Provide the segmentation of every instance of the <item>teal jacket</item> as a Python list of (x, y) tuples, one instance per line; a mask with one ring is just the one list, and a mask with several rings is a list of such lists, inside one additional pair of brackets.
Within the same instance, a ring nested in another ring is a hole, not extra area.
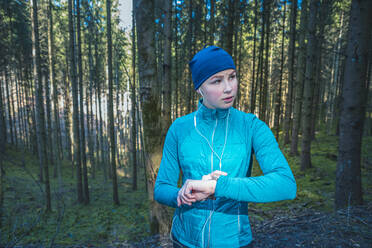
[[(234, 108), (224, 109), (209, 109), (200, 103), (198, 111), (176, 119), (169, 129), (165, 141), (162, 158), (154, 189), (154, 199), (160, 203), (176, 208), (172, 223), (172, 235), (185, 246), (192, 247), (225, 247), (233, 248), (247, 245), (253, 240), (248, 216), (248, 202), (260, 203), (277, 201), (296, 198), (296, 183), (290, 168), (277, 143), (269, 127), (254, 115), (242, 112)], [(202, 176), (210, 173), (215, 170), (220, 170), (219, 159), (212, 151), (209, 144), (220, 157), (224, 147), (224, 152), (221, 164), (221, 170), (229, 174), (218, 179), (215, 190), (215, 200), (210, 199), (192, 204), (192, 206), (184, 205), (177, 207), (177, 196), (179, 189), (177, 184), (181, 170), (183, 183), (188, 179), (200, 180)], [(254, 153), (263, 173), (263, 176), (250, 177), (253, 153)]]

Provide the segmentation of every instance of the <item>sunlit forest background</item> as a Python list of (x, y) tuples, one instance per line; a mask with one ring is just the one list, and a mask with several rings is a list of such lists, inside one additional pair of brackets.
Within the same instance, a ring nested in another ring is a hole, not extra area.
[[(307, 235), (302, 247), (371, 247), (372, 221), (369, 214), (372, 209), (372, 93), (371, 79), (372, 45), (371, 0), (134, 0), (131, 29), (120, 28), (119, 0), (0, 0), (0, 247), (24, 246), (45, 247), (80, 245), (90, 247), (151, 247), (143, 241), (152, 237), (152, 247), (166, 245), (162, 235), (169, 233), (173, 209), (160, 205), (153, 200), (153, 188), (161, 158), (163, 142), (169, 126), (177, 118), (196, 110), (199, 96), (194, 90), (188, 63), (196, 52), (206, 46), (217, 45), (231, 54), (236, 64), (239, 81), (239, 92), (234, 108), (257, 115), (270, 126), (295, 175), (298, 186), (297, 200), (266, 204), (250, 204), (249, 210), (257, 237), (268, 228), (283, 228), (278, 219), (298, 220), (305, 216), (315, 224), (329, 216), (337, 223), (329, 229)], [(301, 236), (287, 235), (283, 242), (300, 242)], [(288, 226), (298, 227), (296, 232), (301, 232), (304, 222), (298, 221)], [(259, 165), (255, 162), (253, 175), (261, 175)], [(323, 213), (325, 218), (315, 217), (314, 213)], [(267, 247), (260, 243), (257, 247)]]

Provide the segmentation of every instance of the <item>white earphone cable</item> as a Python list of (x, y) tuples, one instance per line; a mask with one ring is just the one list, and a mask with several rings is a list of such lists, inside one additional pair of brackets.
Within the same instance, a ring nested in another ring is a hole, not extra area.
[[(216, 121), (215, 126), (212, 135), (212, 145), (209, 141), (200, 131), (197, 127), (197, 121), (196, 116), (199, 110), (198, 108), (194, 116), (194, 126), (198, 134), (202, 137), (203, 137), (212, 151), (212, 154), (215, 154), (219, 160), (219, 167), (221, 171), (222, 169), (222, 160), (226, 145), (227, 142), (228, 130), (229, 123), (230, 109), (228, 109), (228, 113), (226, 118), (225, 131), (225, 135), (224, 144), (222, 149), (221, 156), (218, 155), (213, 148), (213, 141), (216, 127), (217, 127), (218, 122), (217, 118)], [(203, 225), (201, 232), (202, 240), (202, 247), (204, 247), (204, 231), (207, 224), (209, 222), (208, 243), (209, 245), (210, 237), (210, 232), (211, 218), (214, 212), (214, 206), (214, 202), (212, 202), (212, 208), (213, 210), (211, 210), (208, 217)], [(182, 244), (173, 239), (172, 235), (173, 223), (175, 218), (173, 218), (170, 233), (170, 239), (182, 247)], [(213, 171), (213, 156), (211, 156), (211, 174)]]

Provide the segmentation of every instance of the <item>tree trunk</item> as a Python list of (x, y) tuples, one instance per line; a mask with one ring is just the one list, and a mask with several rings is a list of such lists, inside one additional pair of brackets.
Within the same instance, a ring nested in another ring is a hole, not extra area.
[(210, 33), (209, 37), (210, 41), (209, 40), (210, 45), (214, 45), (215, 35), (215, 0), (210, 0), (210, 5), (211, 3), (210, 10), (210, 21), (209, 19), (210, 25)]
[(227, 9), (228, 7), (227, 14), (227, 24), (228, 25), (224, 24), (225, 33), (224, 31), (223, 39), (225, 40), (223, 48), (231, 55), (233, 55), (233, 43), (234, 25), (235, 11), (234, 6), (235, 8), (234, 0), (227, 0), (228, 2), (228, 4)]
[(136, 12), (138, 55), (141, 104), (143, 116), (143, 123), (146, 158), (147, 186), (149, 197), (151, 202), (150, 217), (151, 233), (169, 233), (169, 216), (165, 207), (154, 201), (153, 192), (157, 169), (160, 163), (162, 150), (163, 138), (161, 135), (161, 128), (160, 124), (161, 110), (159, 103), (156, 86), (156, 60), (154, 56), (155, 52), (154, 35), (154, 24), (153, 1), (149, 0), (135, 1), (134, 7), (136, 5), (135, 14)]
[(282, 15), (283, 15), (282, 24), (282, 31), (281, 52), (281, 56), (280, 75), (280, 79), (277, 93), (276, 97), (275, 108), (275, 115), (274, 119), (275, 135), (276, 139), (279, 140), (279, 127), (280, 121), (282, 93), (283, 70), (284, 64), (284, 47), (285, 31), (286, 11), (286, 0), (284, 3), (284, 7)]
[[(47, 76), (44, 76), (45, 86), (46, 103), (47, 127), (47, 147), (49, 147), (49, 153), (47, 148), (47, 153), (50, 166), (51, 164), (54, 168), (54, 172), (56, 173), (56, 166), (54, 162), (53, 144), (52, 135), (52, 124), (51, 115), (52, 111), (51, 104), (50, 83), (51, 82), (47, 80)], [(57, 175), (55, 174), (54, 173), (55, 176), (54, 177)]]
[(21, 147), (21, 148), (25, 148), (23, 147), (22, 147), (24, 144), (23, 145), (23, 140), (22, 123), (22, 119), (21, 115), (22, 111), (22, 106), (20, 105), (19, 96), (20, 92), (19, 87), (20, 80), (17, 74), (19, 73), (15, 73), (16, 79), (15, 78), (15, 83), (16, 99), (15, 99), (17, 106), (17, 117), (18, 121), (15, 123), (18, 123), (19, 140)]
[(98, 106), (99, 101), (98, 100), (98, 90), (95, 90), (95, 109), (96, 113), (95, 120), (95, 130), (96, 136), (95, 134), (96, 140), (96, 148), (97, 160), (96, 158), (97, 164), (97, 169), (102, 169), (102, 164), (103, 158), (102, 153), (103, 155), (103, 151), (101, 148), (101, 144), (100, 139), (101, 141), (100, 132), (100, 126), (101, 122), (99, 120), (100, 114)]
[(172, 50), (171, 43), (172, 38), (171, 36), (172, 26), (171, 22), (172, 4), (172, 0), (165, 0), (164, 3), (164, 34), (165, 38), (164, 49), (163, 72), (164, 73), (163, 77), (164, 83), (162, 84), (164, 93), (163, 98), (163, 105), (162, 128), (163, 131), (162, 134), (165, 137), (168, 129), (171, 124), (171, 91), (172, 87), (171, 80), (171, 48)]
[(86, 153), (85, 125), (84, 116), (84, 104), (83, 75), (82, 57), (81, 50), (81, 31), (80, 24), (81, 26), (80, 15), (80, 0), (76, 0), (77, 25), (78, 55), (78, 64), (79, 72), (78, 76), (79, 88), (80, 98), (79, 96), (80, 114), (80, 118), (79, 122), (81, 130), (80, 142), (81, 160), (83, 168), (83, 185), (84, 203), (89, 204), (90, 199), (89, 195), (88, 174), (87, 170)]
[(25, 94), (26, 88), (26, 83), (23, 75), (22, 74), (22, 70), (20, 70), (21, 78), (21, 82), (23, 82), (23, 86), (24, 87), (20, 86), (20, 97), (22, 113), (22, 119), (23, 123), (25, 144), (25, 148), (30, 148), (29, 132), (29, 128), (27, 125), (27, 120), (28, 118), (26, 110), (27, 110), (26, 93)]
[(253, 39), (254, 39), (253, 51), (253, 55), (252, 76), (252, 80), (250, 98), (250, 112), (254, 114), (255, 110), (256, 100), (256, 84), (257, 86), (256, 79), (257, 81), (256, 76), (255, 70), (256, 68), (256, 51), (257, 31), (257, 27), (258, 17), (257, 19), (258, 12), (258, 0), (255, 0), (254, 13), (254, 35)]
[(292, 133), (291, 146), (290, 154), (293, 156), (298, 154), (298, 136), (301, 123), (302, 102), (303, 96), (304, 80), (305, 68), (304, 66), (306, 62), (306, 47), (305, 40), (307, 21), (307, 0), (303, 0), (301, 6), (301, 15), (299, 35), (299, 51), (296, 75), (296, 80), (294, 81), (295, 85), (294, 84), (295, 98), (295, 103), (293, 117)]
[(372, 22), (370, 16), (372, 9), (372, 2), (367, 0), (352, 0), (350, 16), (346, 63), (342, 98), (343, 98), (342, 109), (340, 120), (340, 126), (339, 149), (336, 174), (335, 208), (339, 209), (347, 206), (363, 204), (361, 177), (361, 153), (363, 126), (368, 89), (367, 74), (368, 63), (371, 40), (371, 28)]
[(61, 138), (61, 131), (59, 119), (59, 109), (57, 83), (55, 79), (55, 70), (54, 51), (54, 47), (53, 24), (53, 15), (52, 11), (53, 7), (51, 0), (49, 0), (48, 7), (48, 49), (49, 71), (49, 76), (50, 84), (53, 88), (53, 101), (54, 127), (53, 134), (55, 142), (55, 145), (51, 146), (51, 149), (54, 149), (54, 153), (55, 155), (54, 160), (58, 163), (54, 166), (55, 170), (56, 168), (54, 176), (58, 176), (59, 188), (61, 194), (62, 181), (61, 168), (61, 161), (63, 158), (61, 150), (62, 150)]
[(72, 10), (72, 0), (68, 0), (68, 5), (69, 27), (69, 35), (70, 67), (70, 71), (72, 87), (73, 101), (73, 109), (74, 143), (74, 164), (76, 168), (76, 172), (77, 178), (76, 177), (77, 189), (77, 199), (79, 203), (84, 203), (83, 189), (82, 178), (81, 157), (80, 144), (80, 136), (79, 113), (78, 88), (78, 82), (76, 72), (76, 65), (75, 42), (75, 38), (73, 21)]
[[(240, 6), (240, 1), (234, 1), (234, 6), (235, 12), (233, 20), (234, 25), (233, 26), (233, 51), (232, 55), (235, 62), (235, 65), (237, 69), (236, 74), (237, 72), (237, 78), (241, 78), (240, 71), (240, 66), (239, 62), (240, 62), (238, 54), (238, 47), (239, 39), (241, 32), (240, 33), (241, 21), (241, 13), (243, 13), (242, 9), (240, 8), (244, 5)], [(240, 86), (238, 83), (238, 92), (237, 92), (235, 104), (238, 109), (240, 109), (241, 95), (241, 91), (242, 91)]]
[(9, 89), (9, 81), (7, 69), (5, 69), (4, 72), (5, 83), (6, 93), (7, 105), (8, 115), (8, 119), (10, 130), (10, 142), (11, 144), (15, 144), (14, 138), (13, 123), (12, 125), (13, 120), (11, 112), (11, 99)]
[[(93, 87), (94, 73), (94, 69), (92, 49), (93, 24), (93, 21), (90, 21), (88, 24), (89, 35), (88, 36), (88, 55), (89, 77), (89, 92), (87, 86), (87, 104), (88, 102), (87, 111), (90, 114), (87, 114), (88, 139), (89, 157), (90, 163), (92, 170), (92, 177), (95, 178), (96, 168), (97, 167), (96, 162), (97, 161), (94, 156), (94, 134), (93, 129), (94, 131), (93, 109)], [(91, 13), (91, 11), (89, 16), (91, 20), (93, 19), (93, 17)], [(98, 150), (97, 152), (97, 159), (98, 157)], [(88, 91), (89, 93), (89, 98), (88, 95)]]
[(175, 21), (174, 30), (174, 36), (173, 34), (174, 40), (175, 60), (175, 64), (174, 91), (173, 89), (174, 96), (173, 100), (174, 104), (174, 119), (178, 118), (179, 116), (179, 78), (181, 78), (179, 71), (179, 50), (178, 41), (179, 37), (178, 34), (179, 34), (178, 30), (179, 20), (177, 16), (178, 16), (178, 9), (177, 0), (174, 0)]
[(40, 159), (42, 166), (44, 170), (45, 182), (46, 211), (49, 212), (51, 211), (51, 199), (49, 177), (48, 163), (47, 159), (46, 146), (47, 142), (46, 141), (45, 118), (43, 103), (43, 86), (41, 77), (40, 56), (39, 32), (38, 28), (37, 1), (33, 0), (30, 1), (31, 7), (32, 35), (33, 63), (33, 71), (36, 90), (37, 116), (37, 139)]
[(266, 121), (267, 103), (268, 84), (269, 70), (269, 62), (270, 34), (270, 22), (271, 10), (272, 0), (267, 0), (263, 2), (264, 8), (263, 12), (264, 10), (263, 16), (264, 14), (264, 18), (265, 32), (265, 36), (264, 38), (266, 39), (265, 46), (265, 51), (264, 70), (262, 71), (263, 75), (262, 79), (260, 103), (261, 108), (260, 109), (260, 118), (262, 121)]
[(264, 60), (264, 51), (266, 31), (265, 32), (266, 27), (265, 25), (266, 23), (266, 19), (265, 2), (263, 2), (263, 9), (261, 12), (261, 34), (260, 41), (259, 60), (259, 66), (258, 72), (260, 76), (259, 79), (259, 118), (263, 119), (262, 118), (262, 109), (263, 93), (262, 95), (263, 89), (263, 84), (264, 78), (263, 80), (264, 74), (263, 76), (264, 70), (263, 62)]
[[(0, 85), (0, 145), (2, 149), (1, 148), (0, 156), (2, 155), (1, 152), (4, 152), (5, 154), (5, 145), (7, 142), (7, 130), (5, 114), (5, 107), (4, 100), (3, 87), (4, 86)], [(0, 219), (1, 221), (1, 217), (0, 215)], [(2, 173), (1, 170), (0, 173)], [(0, 193), (1, 195), (1, 190)], [(1, 214), (1, 209), (0, 211)], [(1, 161), (1, 157), (0, 159)], [(1, 202), (1, 198), (0, 200)], [(1, 204), (0, 207), (1, 208)]]
[(331, 83), (329, 87), (329, 90), (327, 99), (327, 103), (326, 124), (327, 134), (331, 135), (331, 130), (333, 129), (334, 125), (334, 119), (335, 121), (334, 115), (336, 111), (335, 110), (336, 95), (340, 69), (340, 55), (342, 52), (342, 45), (344, 25), (344, 14), (343, 11), (340, 17), (340, 27), (339, 34), (335, 43), (335, 51), (332, 72), (332, 76)]
[(316, 63), (316, 46), (317, 48), (316, 39), (316, 18), (318, 10), (319, 0), (315, 0), (310, 2), (310, 13), (308, 27), (308, 33), (307, 38), (308, 42), (307, 47), (307, 52), (305, 77), (304, 88), (303, 107), (302, 111), (303, 115), (302, 122), (302, 134), (301, 157), (301, 170), (303, 171), (311, 167), (311, 126), (312, 110), (312, 106), (314, 91), (314, 71)]
[(324, 87), (324, 83), (321, 83), (322, 62), (322, 58), (323, 44), (327, 43), (324, 37), (324, 31), (325, 27), (329, 21), (330, 14), (331, 12), (330, 8), (331, 2), (330, 0), (323, 0), (320, 7), (319, 14), (319, 28), (317, 40), (316, 57), (315, 67), (314, 90), (314, 94), (312, 107), (311, 130), (311, 139), (314, 140), (315, 138), (315, 131), (318, 118), (319, 114), (318, 114), (321, 104), (319, 104), (321, 101), (320, 95), (322, 90)]
[[(187, 36), (187, 45), (188, 55), (189, 61), (191, 61), (194, 54), (193, 53), (193, 46), (192, 41), (194, 33), (193, 30), (193, 22), (194, 24), (193, 17), (193, 0), (190, 0), (189, 3), (188, 14), (189, 28)], [(186, 112), (191, 114), (192, 110), (193, 93), (194, 89), (191, 83), (190, 84), (186, 84), (186, 88), (188, 89), (188, 93), (186, 98), (187, 104), (187, 108)], [(192, 81), (191, 73), (188, 73), (188, 78), (187, 82), (193, 82)]]
[[(2, 228), (2, 224), (3, 214), (5, 211), (3, 210), (4, 202), (4, 185), (5, 187), (4, 178), (4, 172), (5, 172), (3, 168), (3, 157), (5, 153), (5, 145), (6, 141), (4, 140), (4, 136), (0, 134), (0, 228)], [(3, 131), (5, 127), (4, 125), (3, 127), (4, 122), (2, 120), (0, 123), (0, 131)], [(0, 108), (0, 116), (3, 120), (4, 116), (3, 109), (4, 108)], [(0, 92), (1, 90), (1, 85), (0, 87)], [(2, 105), (0, 106), (1, 107), (2, 107)]]
[(23, 107), (21, 106), (20, 95), (21, 94), (19, 85), (21, 81), (20, 76), (19, 78), (19, 73), (17, 73), (17, 77), (15, 81), (16, 89), (16, 99), (17, 107), (18, 121), (19, 137), (21, 145), (21, 148), (24, 149), (24, 136), (23, 127), (22, 122), (23, 124), (22, 117)]
[[(72, 121), (71, 102), (70, 85), (70, 81), (67, 77), (67, 68), (64, 74), (63, 78), (64, 86), (64, 113), (65, 131), (66, 141), (67, 157), (69, 161), (70, 161), (72, 165), (72, 169), (74, 169), (73, 166), (73, 156), (72, 158), (73, 150), (73, 144)], [(73, 177), (74, 173), (71, 173), (72, 177)], [(66, 58), (68, 57), (67, 55)]]
[(289, 43), (288, 56), (288, 90), (286, 98), (285, 118), (284, 125), (284, 143), (285, 145), (290, 143), (290, 138), (289, 140), (290, 135), (292, 110), (293, 103), (294, 73), (295, 48), (296, 36), (296, 31), (297, 9), (297, 0), (292, 0), (291, 6), (290, 25)]
[(116, 162), (116, 155), (115, 132), (114, 121), (113, 98), (113, 91), (112, 68), (112, 45), (111, 22), (111, 0), (107, 0), (106, 4), (107, 16), (107, 36), (108, 62), (107, 60), (108, 66), (109, 99), (108, 108), (109, 121), (110, 129), (109, 127), (110, 133), (110, 143), (111, 159), (113, 195), (113, 200), (115, 205), (119, 205), (119, 201), (117, 181)]
[[(137, 190), (137, 149), (136, 145), (137, 135), (136, 109), (136, 30), (135, 15), (133, 11), (132, 18), (132, 69), (133, 75), (132, 73), (131, 98), (132, 107), (131, 111), (132, 119), (131, 136), (132, 164), (132, 190), (135, 191)], [(133, 3), (133, 7), (135, 3), (135, 1), (134, 0)]]
[[(31, 147), (30, 148), (33, 153), (37, 153), (37, 151), (35, 143), (38, 143), (34, 140), (36, 140), (36, 131), (34, 117), (34, 112), (33, 114), (34, 107), (32, 93), (33, 86), (32, 85), (32, 81), (27, 81), (27, 86), (25, 89), (26, 106), (27, 118), (27, 122), (29, 129), (29, 139)], [(4, 110), (4, 116), (5, 114), (5, 108)], [(28, 78), (30, 78), (29, 75)]]

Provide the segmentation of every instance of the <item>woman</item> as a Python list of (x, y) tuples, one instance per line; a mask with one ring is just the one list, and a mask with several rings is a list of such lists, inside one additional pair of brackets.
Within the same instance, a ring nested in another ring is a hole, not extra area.
[[(242, 112), (232, 107), (237, 93), (238, 82), (232, 57), (225, 51), (219, 47), (211, 46), (200, 50), (189, 63), (195, 90), (202, 96), (197, 111), (185, 116), (176, 119), (168, 131), (164, 146), (162, 159), (155, 185), (154, 194), (155, 199), (160, 203), (176, 208), (172, 223), (171, 236), (176, 247), (250, 247), (252, 236), (248, 216), (248, 202), (269, 202), (296, 198), (296, 185), (294, 177), (269, 127), (254, 115)], [(252, 156), (254, 153), (264, 176), (251, 177)], [(180, 171), (182, 171), (182, 188), (177, 187)]]

